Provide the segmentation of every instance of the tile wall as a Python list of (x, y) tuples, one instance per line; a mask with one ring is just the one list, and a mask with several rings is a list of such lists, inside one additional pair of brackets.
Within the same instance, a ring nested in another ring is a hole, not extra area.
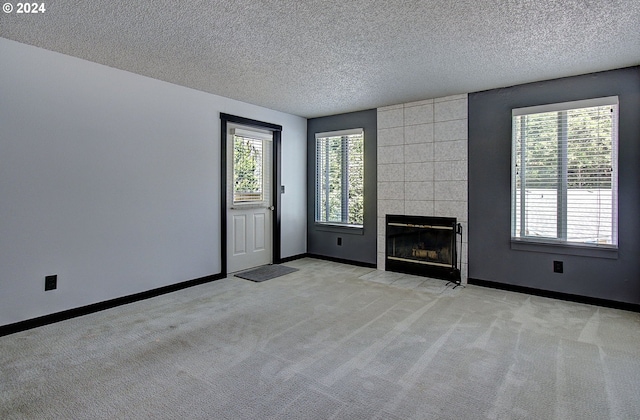
[(385, 214), (399, 214), (425, 216), (455, 217), (463, 226), (462, 247), (462, 280), (466, 283), (467, 271), (468, 171), (468, 117), (467, 94), (383, 107), (377, 110), (377, 160), (378, 230), (377, 261), (378, 269), (385, 270), (384, 251), (385, 241), (384, 232)]

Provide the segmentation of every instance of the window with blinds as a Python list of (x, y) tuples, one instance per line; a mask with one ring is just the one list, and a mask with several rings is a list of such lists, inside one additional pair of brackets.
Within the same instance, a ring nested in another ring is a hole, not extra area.
[(617, 170), (618, 100), (616, 96), (588, 100), (517, 109), (512, 111), (512, 223), (512, 238), (516, 240), (584, 245), (600, 247), (617, 247)]
[(317, 223), (338, 224), (362, 227), (363, 223), (364, 197), (364, 129), (354, 129), (334, 132), (316, 134), (316, 174), (315, 219)]

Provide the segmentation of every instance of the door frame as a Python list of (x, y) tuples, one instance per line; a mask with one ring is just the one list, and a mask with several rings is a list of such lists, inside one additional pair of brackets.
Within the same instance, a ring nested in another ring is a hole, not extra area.
[(221, 204), (220, 217), (221, 235), (220, 239), (221, 259), (221, 276), (227, 276), (227, 236), (228, 232), (227, 223), (227, 138), (228, 123), (240, 124), (245, 126), (266, 129), (272, 132), (273, 137), (272, 144), (272, 193), (274, 209), (272, 213), (272, 261), (274, 265), (281, 262), (281, 148), (281, 138), (282, 126), (278, 125), (224, 113), (220, 113), (221, 124), (220, 139), (221, 150), (220, 161), (220, 200)]

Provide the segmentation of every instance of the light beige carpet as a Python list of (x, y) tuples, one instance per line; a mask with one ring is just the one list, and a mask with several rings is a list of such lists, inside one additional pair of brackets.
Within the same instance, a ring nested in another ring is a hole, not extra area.
[(453, 290), (444, 282), (304, 258), (287, 264), (301, 270), (260, 284), (233, 277), (109, 310), (0, 338), (0, 418), (101, 419), (126, 418), (289, 419), (640, 419), (640, 314), (471, 286)]

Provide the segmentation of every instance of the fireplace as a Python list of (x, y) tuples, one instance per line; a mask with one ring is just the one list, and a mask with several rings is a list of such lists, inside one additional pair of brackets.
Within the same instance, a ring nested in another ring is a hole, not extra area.
[(459, 283), (461, 279), (460, 270), (457, 261), (457, 234), (461, 234), (461, 229), (455, 218), (394, 215), (386, 215), (386, 247), (385, 264), (386, 270), (442, 279)]

